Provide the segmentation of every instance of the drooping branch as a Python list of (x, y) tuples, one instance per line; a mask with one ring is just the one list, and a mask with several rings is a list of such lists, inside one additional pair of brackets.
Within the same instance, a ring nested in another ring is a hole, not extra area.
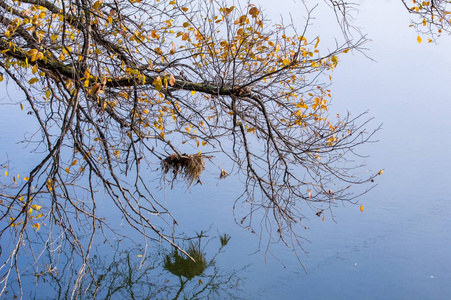
[[(243, 174), (243, 195), (235, 205), (247, 208), (235, 211), (238, 224), (272, 243), (279, 240), (296, 249), (302, 249), (302, 238), (296, 230), (303, 227), (309, 215), (325, 214), (341, 201), (353, 202), (355, 198), (350, 186), (370, 182), (375, 174), (359, 175), (362, 164), (352, 162), (360, 145), (371, 141), (374, 131), (366, 131), (367, 121), (360, 121), (364, 116), (334, 116), (329, 112), (330, 92), (324, 80), (338, 64), (340, 55), (360, 48), (366, 39), (360, 37), (355, 41), (347, 39), (331, 51), (322, 48), (318, 37), (308, 38), (309, 19), (299, 35), (293, 26), (269, 25), (259, 8), (251, 4), (241, 7), (223, 3), (199, 1), (198, 6), (192, 2), (108, 1), (63, 1), (56, 3), (43, 0), (0, 1), (0, 66), (8, 83), (20, 87), (40, 126), (33, 138), (48, 153), (27, 176), (27, 182), (4, 188), (6, 211), (0, 217), (7, 221), (2, 233), (15, 230), (13, 250), (8, 262), (15, 261), (28, 233), (39, 229), (47, 235), (47, 246), (67, 241), (88, 263), (94, 236), (101, 235), (106, 241), (119, 232), (104, 220), (98, 199), (102, 195), (109, 198), (120, 214), (122, 222), (143, 236), (143, 243), (150, 239), (164, 240), (177, 247), (174, 238), (177, 220), (159, 200), (145, 172), (149, 170), (163, 173), (163, 185), (169, 179), (172, 187), (178, 178), (190, 185), (199, 181), (207, 158), (215, 164), (211, 149), (224, 157), (229, 167)], [(84, 264), (76, 283), (80, 286), (84, 271), (90, 266)], [(79, 238), (82, 234), (89, 237), (86, 243)], [(165, 173), (171, 172), (173, 178), (165, 178)]]

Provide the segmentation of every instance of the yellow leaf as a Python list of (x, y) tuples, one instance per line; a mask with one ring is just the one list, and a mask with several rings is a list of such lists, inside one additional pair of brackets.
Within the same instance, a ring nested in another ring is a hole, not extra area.
[(189, 11), (188, 10), (188, 8), (184, 7), (180, 8), (185, 12)]
[(203, 146), (207, 145), (207, 142), (203, 141), (202, 140), (202, 144)]
[(39, 51), (36, 49), (31, 49), (29, 50), (25, 53), (29, 56), (30, 56), (32, 62), (36, 60), (36, 57)]
[(32, 225), (32, 227), (38, 229), (36, 230), (40, 230), (40, 223), (35, 223), (37, 224)]
[(35, 74), (38, 70), (38, 66), (36, 63), (32, 68), (32, 73)]
[(156, 39), (160, 37), (159, 36), (156, 31), (157, 30), (153, 30), (151, 33), (151, 37)]
[(102, 6), (103, 1), (101, 0), (99, 0), (95, 2), (93, 6), (93, 9), (97, 9), (100, 8), (101, 4)]
[(318, 45), (320, 40), (319, 37), (318, 37), (316, 42), (314, 48), (317, 48)]
[(235, 25), (239, 25), (237, 24), (241, 25), (248, 24), (249, 22), (249, 21), (246, 15), (243, 15), (239, 17), (234, 23)]
[(4, 79), (2, 75), (0, 75), (0, 81), (1, 83)]
[(160, 76), (158, 76), (153, 82), (154, 85), (156, 90), (159, 91), (162, 89), (162, 81)]
[(171, 49), (170, 53), (173, 54), (174, 54), (176, 50), (176, 47), (174, 43), (175, 42), (171, 42), (172, 49)]
[(276, 53), (280, 50), (280, 46), (279, 42), (276, 46), (275, 53)]
[(325, 216), (323, 214), (322, 221), (326, 220), (325, 219)]
[(193, 95), (197, 92), (193, 90), (192, 92), (191, 90), (191, 95)]
[(384, 169), (383, 169), (379, 171), (378, 174), (378, 175), (382, 175), (384, 171)]
[(360, 207), (360, 211), (363, 212), (364, 210), (364, 206), (362, 204)]
[(39, 79), (37, 78), (31, 78), (28, 82), (30, 83), (28, 84), (33, 84), (39, 81)]
[(29, 179), (29, 177), (24, 177), (23, 179), (24, 181), (28, 181)]
[(5, 176), (8, 176), (8, 172), (6, 170), (5, 172)]
[(339, 63), (338, 62), (338, 57), (334, 55), (333, 57), (332, 55), (331, 61), (335, 64)]
[(418, 43), (421, 43), (422, 41), (421, 37), (418, 35), (417, 38)]
[(23, 110), (23, 104), (21, 102), (20, 105), (21, 110)]
[(66, 166), (65, 170), (68, 175), (70, 172), (69, 168), (67, 167)]
[(199, 285), (203, 284), (203, 282), (200, 278), (198, 281)]
[(137, 256), (137, 257), (141, 257), (144, 256), (140, 254), (138, 255)]
[(289, 65), (291, 61), (290, 60), (289, 58), (285, 58), (283, 61), (284, 66), (285, 66)]
[(200, 156), (202, 151), (199, 151), (197, 155)]
[(30, 214), (34, 211), (33, 210), (31, 207), (28, 211), (28, 214)]

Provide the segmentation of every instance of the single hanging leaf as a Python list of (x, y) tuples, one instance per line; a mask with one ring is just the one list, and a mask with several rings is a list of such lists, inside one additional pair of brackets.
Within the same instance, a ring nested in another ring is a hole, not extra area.
[(31, 78), (28, 82), (30, 83), (28, 84), (33, 84), (39, 81), (39, 79), (37, 78)]
[(160, 76), (158, 76), (153, 82), (154, 85), (156, 90), (159, 91), (161, 91), (162, 87), (162, 81)]
[(47, 101), (47, 103), (51, 95), (51, 91), (50, 90), (46, 90), (45, 94)]
[(421, 37), (418, 35), (417, 38), (418, 43), (421, 43), (422, 41)]
[(318, 37), (316, 42), (314, 48), (318, 48), (317, 47), (320, 41), (319, 37)]
[(360, 211), (363, 212), (364, 210), (364, 206), (362, 204), (360, 207)]

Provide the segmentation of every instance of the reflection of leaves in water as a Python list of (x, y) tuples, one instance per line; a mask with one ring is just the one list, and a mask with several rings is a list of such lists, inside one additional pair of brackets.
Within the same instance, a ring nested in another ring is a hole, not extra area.
[(199, 245), (194, 245), (194, 243), (191, 243), (187, 253), (191, 256), (192, 260), (188, 257), (180, 255), (178, 250), (174, 249), (170, 254), (166, 255), (164, 263), (164, 269), (177, 276), (182, 276), (190, 280), (196, 276), (202, 275), (205, 270), (207, 266), (207, 262), (204, 255), (200, 249)]
[(221, 247), (225, 247), (227, 245), (231, 238), (232, 237), (227, 234), (225, 232), (221, 237), (220, 235), (220, 239)]
[[(202, 240), (205, 235), (201, 234), (190, 240), (187, 252), (195, 261), (175, 250), (170, 251), (163, 249), (159, 246), (152, 248), (156, 251), (146, 253), (137, 246), (121, 252), (119, 242), (112, 251), (99, 246), (88, 263), (87, 272), (79, 286), (74, 290), (74, 280), (77, 276), (78, 263), (74, 261), (74, 254), (66, 251), (55, 268), (56, 272), (43, 272), (35, 273), (31, 276), (23, 275), (22, 280), (27, 286), (23, 299), (186, 299), (237, 299), (242, 282), (237, 273), (243, 269), (236, 271), (221, 272), (216, 265), (216, 259), (223, 253), (224, 244), (220, 236), (220, 245), (208, 260), (205, 247), (208, 243)], [(226, 234), (222, 237), (228, 237), (227, 241), (231, 238)], [(34, 280), (38, 285), (30, 284)]]

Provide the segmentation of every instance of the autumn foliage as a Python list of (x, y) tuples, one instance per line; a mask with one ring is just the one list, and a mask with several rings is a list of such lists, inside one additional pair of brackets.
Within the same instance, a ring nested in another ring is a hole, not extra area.
[[(234, 168), (243, 174), (243, 195), (238, 201), (244, 209), (235, 215), (238, 224), (260, 236), (267, 232), (271, 240), (281, 240), (288, 245), (299, 245), (302, 239), (294, 228), (302, 228), (307, 217), (320, 211), (329, 211), (337, 202), (354, 200), (351, 185), (372, 181), (373, 174), (356, 175), (360, 163), (346, 163), (354, 157), (356, 147), (370, 139), (373, 133), (365, 130), (366, 121), (357, 116), (329, 114), (329, 104), (332, 96), (327, 86), (342, 54), (359, 49), (363, 39), (345, 41), (332, 50), (322, 49), (320, 38), (308, 32), (308, 19), (304, 28), (275, 24), (266, 20), (260, 7), (250, 4), (229, 4), (212, 1), (149, 1), (1, 0), (0, 5), (0, 77), (8, 86), (17, 86), (26, 98), (19, 106), (33, 115), (39, 125), (37, 138), (47, 155), (21, 180), (10, 174), (2, 178), (1, 235), (11, 231), (13, 244), (2, 268), (8, 275), (21, 249), (34, 232), (45, 234), (47, 241), (65, 241), (87, 260), (95, 235), (109, 228), (96, 205), (99, 194), (108, 196), (123, 216), (123, 220), (147, 239), (162, 239), (178, 247), (172, 238), (161, 230), (162, 226), (176, 226), (175, 216), (156, 199), (143, 170), (186, 172), (189, 158), (196, 160), (193, 175), (178, 176), (192, 184), (201, 178), (205, 155), (209, 156), (206, 166), (215, 164), (213, 150), (226, 160), (230, 171)], [(265, 219), (274, 223), (270, 228), (260, 225)], [(79, 239), (81, 232), (88, 237), (86, 242)]]

